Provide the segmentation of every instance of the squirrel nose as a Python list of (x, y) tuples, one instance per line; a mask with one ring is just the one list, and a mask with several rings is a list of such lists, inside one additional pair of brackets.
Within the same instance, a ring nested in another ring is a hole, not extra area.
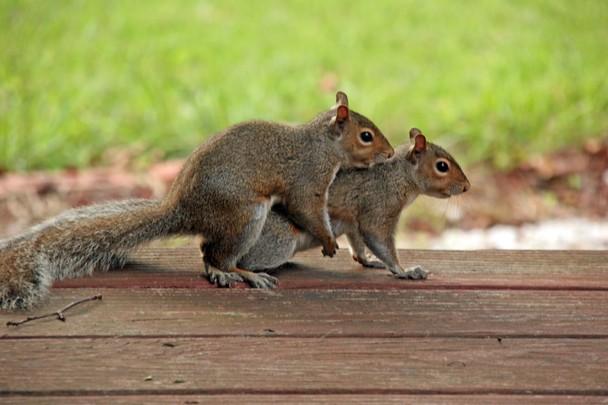
[(470, 182), (467, 181), (464, 185), (463, 188), (463, 193), (468, 191), (470, 188)]
[(394, 149), (390, 149), (386, 154), (387, 158), (389, 159), (393, 157), (395, 152), (394, 153)]

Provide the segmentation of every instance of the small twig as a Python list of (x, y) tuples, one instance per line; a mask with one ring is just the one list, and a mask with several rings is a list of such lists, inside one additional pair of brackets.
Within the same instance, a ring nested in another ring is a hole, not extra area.
[(90, 301), (98, 300), (102, 300), (102, 296), (103, 295), (99, 294), (94, 296), (82, 299), (71, 303), (59, 310), (54, 312), (42, 315), (36, 316), (29, 316), (23, 320), (17, 321), (9, 321), (5, 324), (8, 326), (18, 326), (28, 322), (40, 319), (56, 316), (59, 321), (65, 322), (66, 319), (64, 313), (68, 310), (82, 303)]

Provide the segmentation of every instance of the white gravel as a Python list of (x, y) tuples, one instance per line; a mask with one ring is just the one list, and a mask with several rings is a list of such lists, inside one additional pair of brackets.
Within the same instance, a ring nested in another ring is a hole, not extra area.
[(438, 237), (428, 240), (425, 247), (436, 249), (462, 249), (466, 250), (477, 249), (586, 249), (595, 250), (608, 249), (608, 220), (594, 220), (582, 218), (571, 218), (567, 219), (557, 219), (531, 224), (524, 225), (520, 227), (513, 226), (499, 225), (483, 230), (464, 230), (454, 229), (448, 230)]

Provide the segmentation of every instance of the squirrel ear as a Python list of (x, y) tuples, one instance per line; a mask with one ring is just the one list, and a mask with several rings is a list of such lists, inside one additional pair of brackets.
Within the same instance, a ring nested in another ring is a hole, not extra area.
[(338, 106), (343, 105), (347, 107), (348, 107), (348, 99), (347, 95), (343, 92), (342, 91), (338, 91), (336, 94), (336, 103)]
[(422, 152), (426, 151), (426, 140), (425, 136), (420, 133), (416, 135), (415, 134), (414, 143), (414, 150), (417, 152)]
[(348, 120), (350, 115), (348, 105), (348, 99), (345, 93), (338, 91), (336, 94), (336, 107), (335, 105), (336, 110), (335, 117), (331, 118), (332, 127), (336, 124), (342, 124)]
[(411, 128), (409, 132), (410, 141), (411, 139), (412, 141), (418, 135), (422, 135), (422, 132), (417, 128)]
[(349, 117), (349, 110), (347, 106), (343, 105), (339, 105), (337, 108), (336, 113), (336, 122), (341, 123), (346, 121)]
[(414, 150), (417, 152), (424, 152), (426, 149), (426, 138), (418, 128), (411, 128), (409, 132), (410, 140), (411, 142), (414, 146)]
[(337, 107), (336, 112), (336, 122), (341, 123), (349, 119), (348, 98), (344, 92), (338, 91), (336, 94), (336, 103)]

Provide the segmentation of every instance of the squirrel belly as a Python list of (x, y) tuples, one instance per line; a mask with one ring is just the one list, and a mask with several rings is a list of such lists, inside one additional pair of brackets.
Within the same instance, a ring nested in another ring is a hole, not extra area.
[(142, 243), (180, 232), (181, 226), (178, 213), (167, 207), (157, 200), (135, 199), (90, 206), (69, 210), (28, 230), (23, 234), (10, 239), (0, 241), (0, 308), (9, 310), (29, 308), (38, 303), (47, 293), (54, 280), (78, 277), (90, 274), (94, 271), (105, 271), (111, 268), (122, 268), (126, 262), (128, 252)]

